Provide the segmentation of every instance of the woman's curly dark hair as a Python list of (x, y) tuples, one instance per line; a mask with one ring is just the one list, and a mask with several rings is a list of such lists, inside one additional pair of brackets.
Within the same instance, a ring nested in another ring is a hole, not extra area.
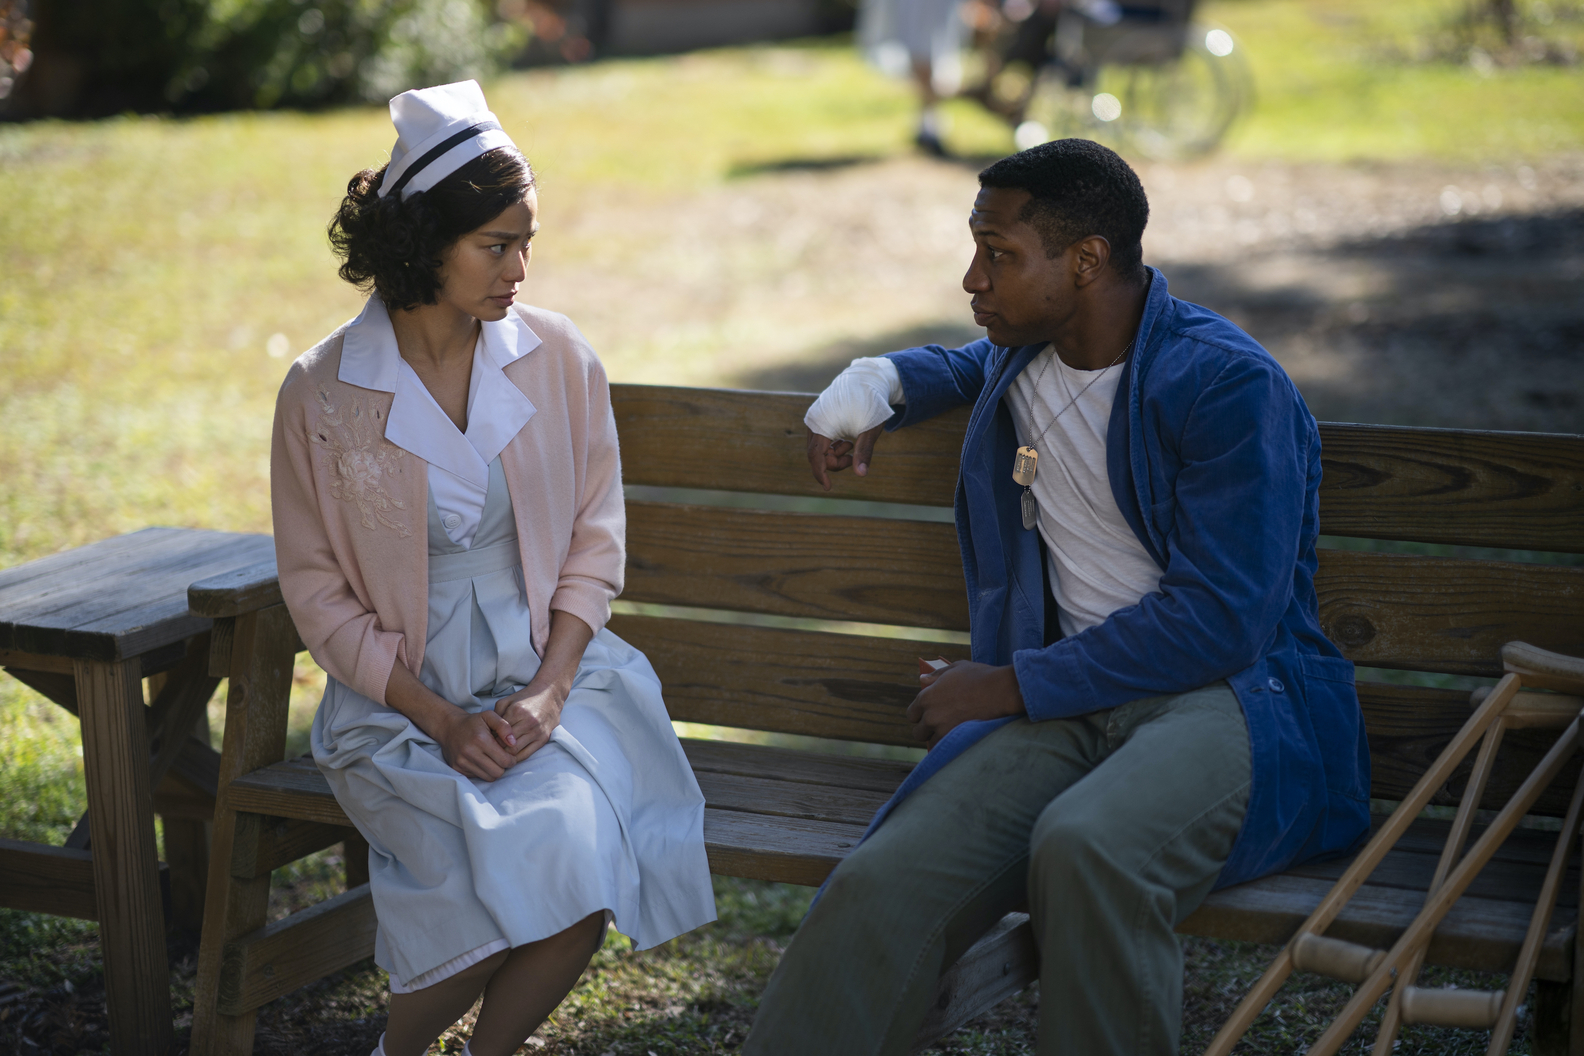
[(349, 181), (346, 195), (328, 227), (329, 241), (343, 261), (339, 275), (363, 291), (376, 293), (390, 310), (407, 310), (437, 303), (443, 253), (462, 236), (482, 226), (508, 208), (525, 200), (536, 181), (528, 160), (514, 148), (500, 146), (467, 163), (429, 189), (403, 200), (398, 192), (381, 198), (377, 193), (386, 168), (362, 170)]

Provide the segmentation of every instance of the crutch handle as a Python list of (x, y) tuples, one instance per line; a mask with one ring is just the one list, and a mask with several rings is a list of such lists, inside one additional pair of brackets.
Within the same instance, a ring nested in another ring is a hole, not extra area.
[[(1506, 729), (1563, 729), (1584, 710), (1584, 697), (1564, 694), (1519, 691), (1501, 716)], [(1482, 704), (1494, 687), (1477, 687), (1471, 694), (1471, 703), (1475, 708)], [(1528, 675), (1520, 675), (1527, 681)]]
[(1386, 951), (1306, 932), (1296, 938), (1291, 949), (1293, 966), (1298, 970), (1320, 974), (1351, 983), (1361, 983), (1371, 975), (1386, 955)]
[(1543, 649), (1523, 642), (1514, 641), (1502, 646), (1501, 655), (1505, 671), (1520, 674), (1525, 686), (1538, 686), (1566, 693), (1584, 693), (1584, 658), (1573, 657)]
[(1404, 987), (1401, 1003), (1403, 1023), (1479, 1029), (1490, 1029), (1497, 1021), (1506, 991), (1484, 991), (1465, 989), (1447, 989), (1411, 987)]

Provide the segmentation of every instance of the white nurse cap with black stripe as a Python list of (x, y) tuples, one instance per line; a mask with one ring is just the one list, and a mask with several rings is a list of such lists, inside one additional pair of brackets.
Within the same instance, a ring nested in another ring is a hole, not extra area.
[(470, 80), (404, 92), (390, 100), (389, 111), (399, 136), (391, 152), (391, 160), (377, 194), (382, 198), (398, 191), (403, 199), (431, 188), (443, 178), (489, 150), (505, 146), (515, 146), (487, 105), (478, 82)]

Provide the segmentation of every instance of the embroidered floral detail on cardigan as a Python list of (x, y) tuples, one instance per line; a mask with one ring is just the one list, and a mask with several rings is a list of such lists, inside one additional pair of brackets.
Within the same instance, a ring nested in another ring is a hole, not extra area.
[(357, 397), (338, 407), (326, 390), (320, 389), (317, 394), (321, 412), (310, 434), (310, 441), (325, 450), (324, 467), (331, 472), (330, 489), (333, 497), (354, 503), (360, 511), (362, 526), (371, 530), (383, 525), (396, 531), (401, 539), (410, 536), (411, 530), (405, 522), (395, 519), (393, 511), (406, 510), (407, 503), (390, 495), (384, 485), (385, 475), (399, 473), (403, 450), (383, 440), (383, 412), (377, 406), (365, 414)]

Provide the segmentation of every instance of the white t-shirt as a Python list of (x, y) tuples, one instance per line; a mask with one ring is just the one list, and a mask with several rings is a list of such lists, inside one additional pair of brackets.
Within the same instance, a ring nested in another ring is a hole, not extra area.
[[(1059, 608), (1062, 633), (1068, 637), (1104, 621), (1111, 613), (1134, 604), (1158, 588), (1161, 572), (1123, 517), (1112, 494), (1106, 462), (1106, 438), (1111, 410), (1122, 371), (1121, 363), (1099, 372), (1069, 368), (1049, 346), (1020, 372), (1005, 396), (1020, 444), (1024, 445), (1050, 425), (1036, 445), (1038, 464), (1032, 489), (1039, 508), (1038, 529), (1049, 551), (1050, 586)], [(1003, 471), (1011, 475), (1011, 463)]]

